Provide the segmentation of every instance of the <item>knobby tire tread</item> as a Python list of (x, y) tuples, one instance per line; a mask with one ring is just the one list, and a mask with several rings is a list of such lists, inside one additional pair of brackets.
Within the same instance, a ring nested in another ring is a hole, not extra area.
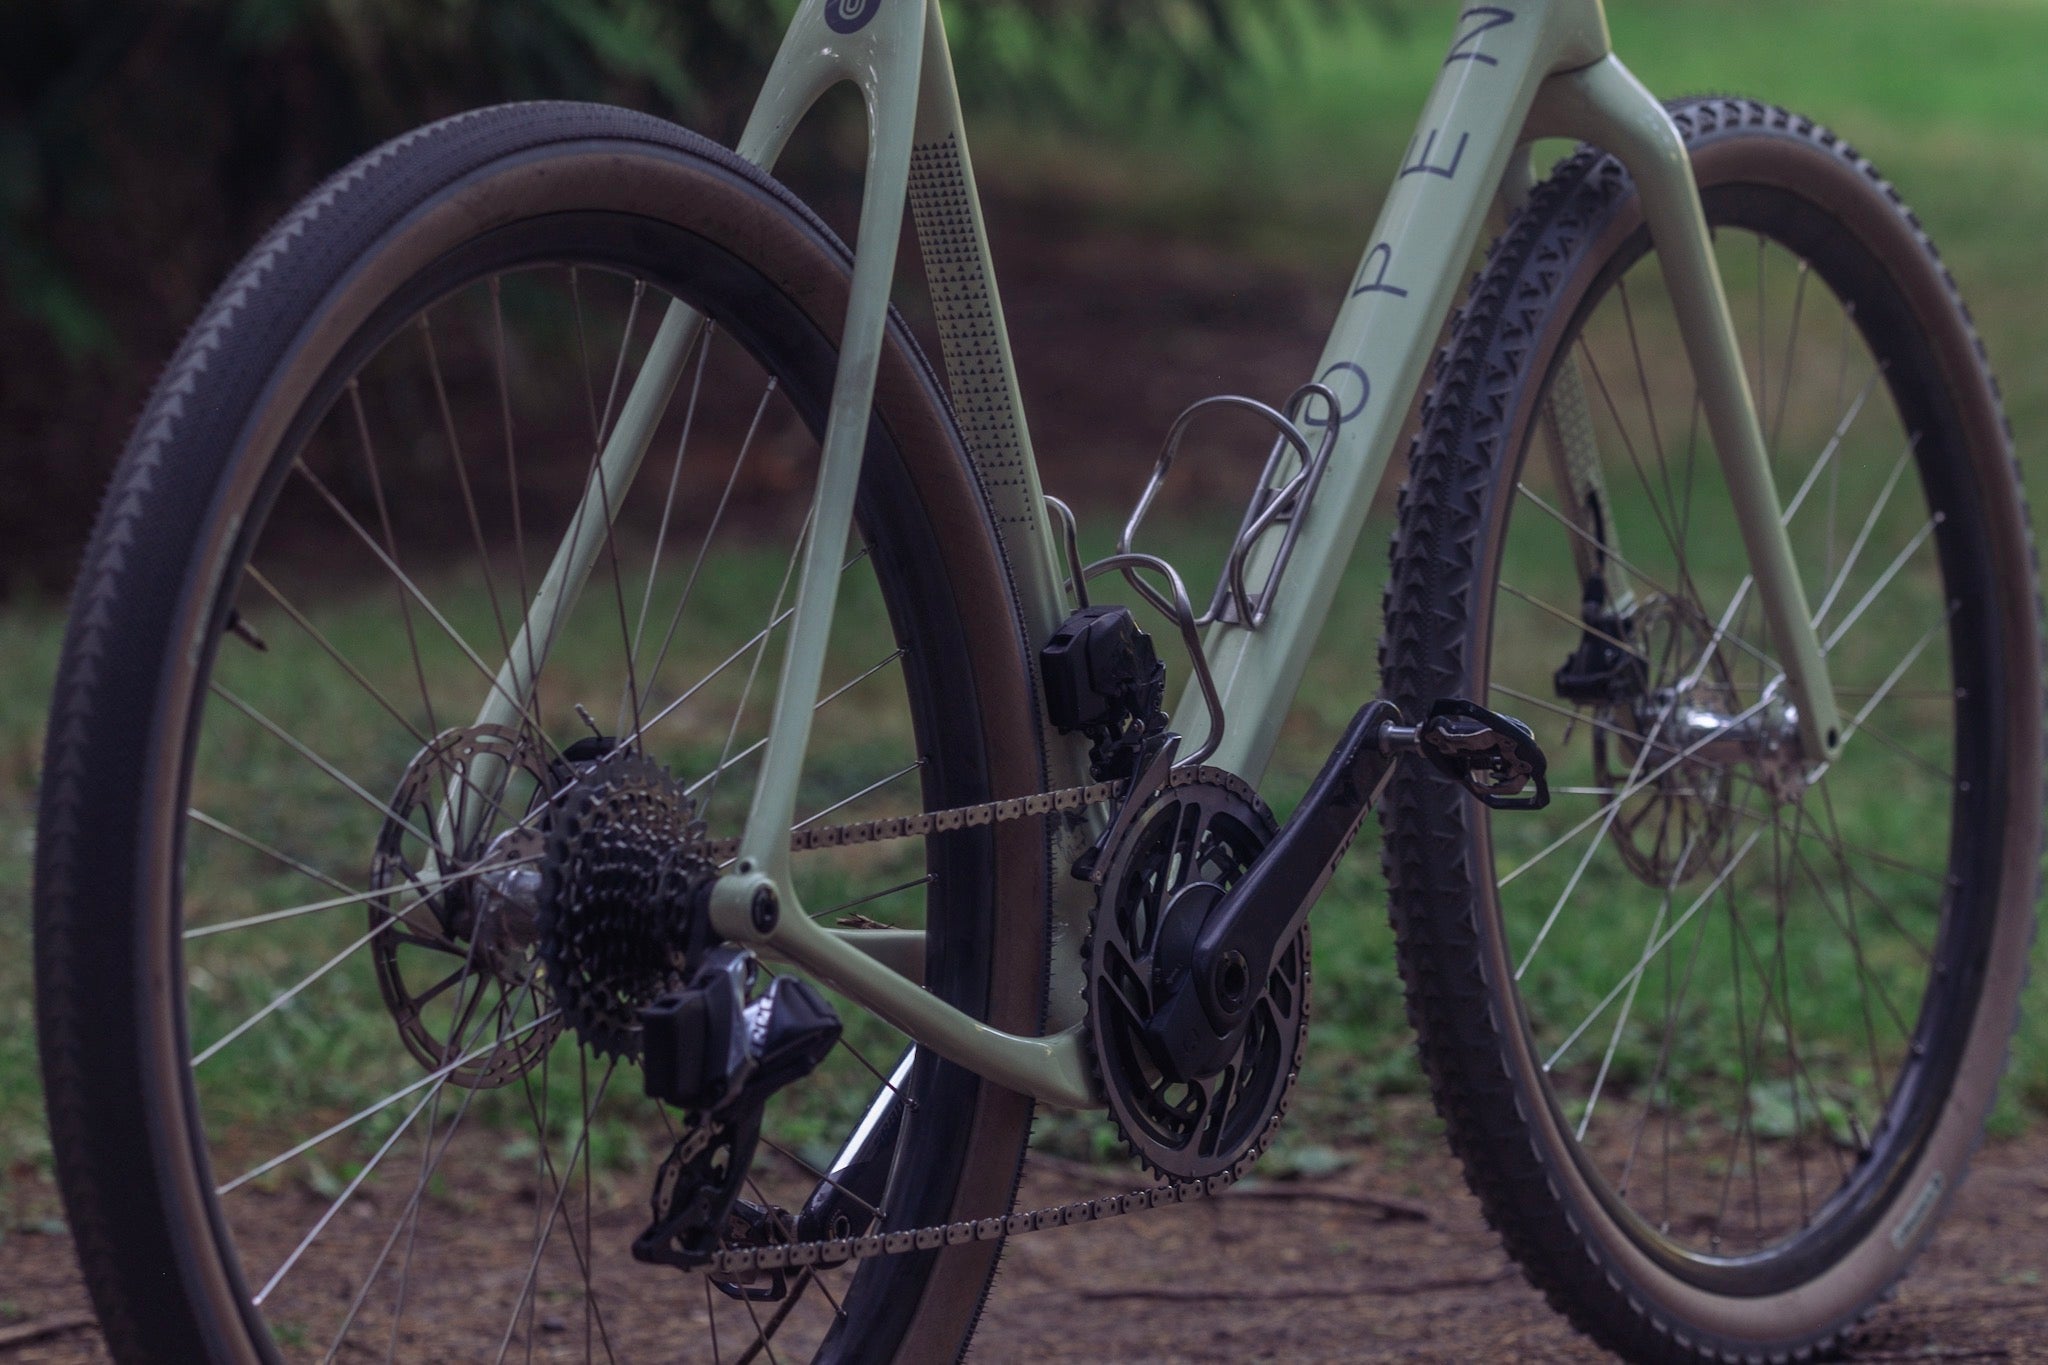
[[(1500, 1041), (1519, 1021), (1503, 1017), (1482, 976), (1475, 893), (1457, 889), (1487, 871), (1468, 866), (1462, 792), (1448, 782), (1402, 769), (1382, 806), (1382, 860), (1409, 1022), (1417, 1034), (1432, 1097), (1468, 1184), (1504, 1245), (1549, 1304), (1602, 1347), (1633, 1360), (1665, 1362), (1739, 1361), (1749, 1365), (1835, 1356), (1861, 1322), (1893, 1294), (1911, 1259), (1900, 1266), (1883, 1293), (1797, 1350), (1761, 1352), (1692, 1337), (1629, 1289), (1608, 1265), (1598, 1239), (1570, 1210), (1544, 1157), (1520, 1091), (1502, 1059)], [(1463, 632), (1485, 553), (1483, 512), (1490, 487), (1517, 454), (1507, 448), (1518, 389), (1541, 378), (1527, 372), (1558, 281), (1632, 183), (1618, 160), (1583, 145), (1535, 188), (1489, 251), (1439, 353), (1398, 503), (1378, 658), (1386, 696), (1409, 710), (1458, 691), (1469, 677)], [(1725, 129), (1766, 129), (1800, 138), (1850, 165), (1890, 204), (1936, 271), (1973, 344), (1977, 365), (2000, 411), (2013, 497), (2028, 522), (2023, 484), (1987, 354), (1950, 273), (1915, 215), (1873, 165), (1821, 124), (1755, 100), (1717, 96), (1674, 102), (1670, 113), (1686, 141)], [(2037, 547), (2023, 526), (2034, 618), (2041, 619)], [(2008, 1026), (2001, 1074), (2010, 1064), (2012, 1030)], [(2041, 891), (2037, 858), (2032, 897)]]

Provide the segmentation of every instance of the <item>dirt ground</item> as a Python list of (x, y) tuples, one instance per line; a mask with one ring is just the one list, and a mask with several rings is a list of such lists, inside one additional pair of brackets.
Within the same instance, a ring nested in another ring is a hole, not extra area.
[[(1381, 1147), (1356, 1151), (1341, 1174), (1312, 1183), (1247, 1186), (1216, 1201), (1022, 1237), (1011, 1243), (970, 1359), (984, 1362), (1091, 1361), (1571, 1361), (1597, 1358), (1598, 1353), (1553, 1313), (1501, 1252), (1447, 1154), (1423, 1145), (1406, 1157)], [(1993, 1143), (1982, 1153), (1952, 1215), (1892, 1303), (1881, 1308), (1856, 1338), (1855, 1361), (2048, 1361), (2048, 1132), (2023, 1139)], [(0, 1244), (0, 1363), (105, 1361), (64, 1235), (17, 1227)], [(1128, 1172), (1050, 1160), (1034, 1162), (1023, 1193), (1027, 1205), (1054, 1203), (1127, 1188)]]

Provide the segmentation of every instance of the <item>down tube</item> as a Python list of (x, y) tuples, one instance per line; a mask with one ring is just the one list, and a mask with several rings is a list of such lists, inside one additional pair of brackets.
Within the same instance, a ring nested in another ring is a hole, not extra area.
[[(1441, 323), (1451, 305), (1538, 88), (1550, 73), (1582, 66), (1607, 55), (1606, 33), (1597, 6), (1563, 1), (1466, 11), (1319, 362), (1316, 378), (1335, 392), (1342, 406), (1337, 444), (1313, 506), (1305, 515), (1292, 566), (1272, 613), (1256, 631), (1219, 623), (1206, 643), (1228, 718), (1221, 746), (1210, 761), (1258, 782), (1365, 521)], [(1195, 744), (1205, 728), (1204, 710), (1190, 690), (1174, 713)], [(1262, 579), (1266, 564), (1254, 559), (1252, 581)]]

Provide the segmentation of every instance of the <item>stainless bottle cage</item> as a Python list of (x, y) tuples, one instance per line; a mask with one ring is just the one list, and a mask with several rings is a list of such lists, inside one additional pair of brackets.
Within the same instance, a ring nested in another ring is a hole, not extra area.
[[(1175, 766), (1200, 765), (1219, 748), (1227, 719), (1200, 634), (1203, 628), (1220, 621), (1256, 630), (1266, 620), (1310, 506), (1336, 444), (1342, 417), (1337, 395), (1323, 383), (1311, 382), (1293, 391), (1283, 410), (1241, 395), (1220, 395), (1196, 401), (1181, 412), (1169, 429), (1154, 469), (1122, 533), (1114, 554), (1084, 566), (1080, 558), (1076, 516), (1064, 501), (1048, 495), (1044, 500), (1060, 520), (1072, 591), (1078, 607), (1090, 606), (1086, 582), (1107, 572), (1120, 571), (1138, 594), (1177, 625), (1210, 718), (1204, 743)], [(1171, 470), (1187, 431), (1197, 417), (1219, 407), (1251, 413), (1275, 428), (1276, 437), (1205, 611), (1197, 616), (1181, 574), (1164, 558), (1133, 549), (1136, 535)], [(1249, 560), (1258, 544), (1276, 527), (1285, 528), (1255, 598), (1247, 582)], [(1298, 423), (1307, 402), (1320, 398), (1328, 415), (1314, 448)], [(1147, 570), (1165, 579), (1170, 596), (1143, 578)], [(1286, 472), (1291, 454), (1299, 464), (1289, 476)]]
[[(1198, 415), (1225, 407), (1251, 413), (1275, 428), (1276, 437), (1206, 610), (1192, 622), (1198, 629), (1219, 621), (1256, 629), (1265, 623), (1300, 532), (1304, 514), (1314, 497), (1336, 443), (1341, 421), (1341, 407), (1332, 388), (1314, 381), (1293, 391), (1282, 410), (1243, 396), (1223, 395), (1200, 400), (1183, 410), (1168, 431), (1157, 464), (1116, 546), (1119, 554), (1132, 554), (1136, 536), (1175, 460), (1187, 431)], [(1256, 599), (1247, 585), (1248, 562), (1260, 541), (1275, 527), (1285, 528)], [(1328, 420), (1308, 424), (1322, 429), (1314, 449), (1299, 424), (1310, 399), (1322, 399)], [(1125, 575), (1135, 589), (1162, 612), (1171, 610), (1154, 588), (1128, 569)], [(1300, 465), (1281, 483), (1290, 453)]]

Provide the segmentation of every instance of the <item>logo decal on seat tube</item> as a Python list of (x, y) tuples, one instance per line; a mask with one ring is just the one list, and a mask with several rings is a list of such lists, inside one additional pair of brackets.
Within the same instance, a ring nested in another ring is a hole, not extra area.
[(842, 34), (852, 34), (865, 27), (881, 7), (883, 0), (826, 0), (825, 11), (826, 22), (831, 29)]

